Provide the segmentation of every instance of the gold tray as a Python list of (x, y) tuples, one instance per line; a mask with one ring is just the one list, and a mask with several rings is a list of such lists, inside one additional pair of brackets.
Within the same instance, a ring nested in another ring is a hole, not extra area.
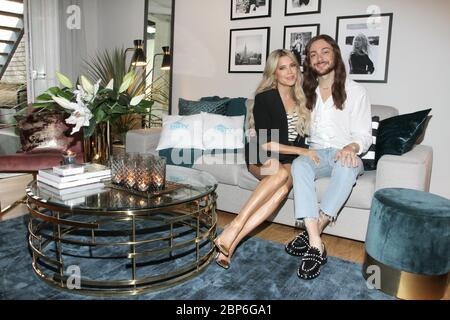
[(155, 190), (141, 191), (133, 189), (120, 185), (115, 184), (109, 181), (105, 183), (105, 186), (108, 187), (128, 192), (132, 194), (148, 198), (156, 196), (158, 196), (169, 193), (175, 190), (182, 188), (189, 187), (188, 185), (167, 181), (166, 180), (165, 188), (161, 190)]

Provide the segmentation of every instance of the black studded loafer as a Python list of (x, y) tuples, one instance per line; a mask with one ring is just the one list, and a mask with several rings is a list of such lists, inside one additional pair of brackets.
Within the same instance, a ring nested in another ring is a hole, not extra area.
[(297, 274), (301, 279), (310, 280), (316, 278), (320, 275), (320, 269), (327, 261), (327, 255), (325, 247), (324, 247), (322, 255), (317, 247), (310, 247), (307, 251), (303, 257), (302, 261), (299, 266)]
[(310, 247), (309, 244), (309, 236), (306, 230), (297, 235), (295, 238), (285, 245), (285, 249), (288, 254), (295, 256), (304, 256), (304, 255)]

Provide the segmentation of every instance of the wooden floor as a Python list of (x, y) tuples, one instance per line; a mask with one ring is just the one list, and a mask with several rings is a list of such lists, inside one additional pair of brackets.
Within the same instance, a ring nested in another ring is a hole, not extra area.
[[(328, 235), (323, 235), (322, 238), (327, 249), (328, 255), (336, 257), (353, 262), (362, 264), (364, 260), (364, 243), (358, 241), (346, 239)], [(255, 236), (263, 239), (285, 244), (299, 233), (299, 229), (284, 225), (273, 223), (265, 222), (252, 233), (251, 236)], [(236, 215), (234, 214), (218, 211), (218, 226), (222, 228), (229, 223)], [(446, 300), (450, 300), (450, 286), (449, 286), (443, 299)]]

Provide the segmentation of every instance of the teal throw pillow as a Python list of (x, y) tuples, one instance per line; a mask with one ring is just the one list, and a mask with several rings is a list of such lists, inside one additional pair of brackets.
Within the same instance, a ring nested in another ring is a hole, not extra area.
[(205, 101), (207, 100), (193, 101), (187, 100), (180, 98), (179, 101), (179, 115), (191, 115), (198, 114), (202, 112), (217, 114), (222, 115), (226, 115), (226, 102), (230, 99), (223, 99), (215, 101)]
[(380, 121), (378, 130), (376, 146), (376, 163), (384, 154), (401, 155), (411, 150), (419, 137), (423, 134), (427, 117), (432, 108), (411, 113), (396, 116)]
[(209, 96), (207, 97), (203, 97), (199, 100), (202, 101), (208, 101), (212, 102), (221, 101), (226, 101), (226, 114), (224, 115), (231, 116), (239, 116), (243, 115), (246, 116), (247, 110), (246, 106), (246, 102), (247, 98), (240, 97), (238, 98), (233, 98), (214, 96)]

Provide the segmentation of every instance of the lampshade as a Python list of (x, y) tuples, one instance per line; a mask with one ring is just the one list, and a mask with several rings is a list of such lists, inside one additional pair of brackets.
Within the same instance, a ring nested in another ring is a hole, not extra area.
[(146, 66), (147, 62), (146, 61), (146, 57), (143, 48), (143, 41), (141, 40), (134, 40), (135, 51), (134, 52), (131, 62), (132, 65), (136, 67), (142, 67)]
[(168, 46), (164, 46), (166, 47), (162, 47), (164, 53), (163, 58), (162, 64), (161, 66), (161, 70), (169, 70), (171, 66), (171, 57), (170, 50)]

